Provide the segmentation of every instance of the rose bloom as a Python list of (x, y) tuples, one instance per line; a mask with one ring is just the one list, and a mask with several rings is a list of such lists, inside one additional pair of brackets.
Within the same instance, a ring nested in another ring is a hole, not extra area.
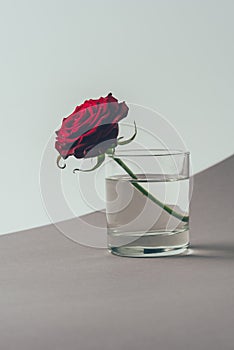
[(63, 119), (61, 128), (56, 133), (56, 138), (55, 147), (63, 159), (65, 159), (70, 156), (74, 156), (77, 158), (94, 157), (104, 153), (110, 146), (115, 147), (117, 144), (117, 138), (119, 129), (118, 124), (119, 121), (127, 116), (129, 109), (125, 102), (118, 103), (118, 100), (110, 93), (105, 97), (101, 97), (97, 100), (91, 99), (76, 107), (73, 113), (67, 117)]

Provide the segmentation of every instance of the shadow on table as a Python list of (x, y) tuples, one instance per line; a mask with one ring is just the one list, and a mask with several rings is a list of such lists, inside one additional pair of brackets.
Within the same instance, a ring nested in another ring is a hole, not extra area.
[(192, 244), (187, 253), (181, 255), (176, 257), (180, 258), (185, 257), (187, 258), (214, 259), (234, 260), (234, 242), (230, 243), (225, 243), (203, 244)]

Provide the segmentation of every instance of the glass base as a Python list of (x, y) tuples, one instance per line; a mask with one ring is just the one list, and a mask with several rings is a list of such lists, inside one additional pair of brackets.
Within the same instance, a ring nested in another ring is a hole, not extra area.
[(171, 256), (181, 254), (185, 252), (188, 249), (189, 245), (188, 243), (186, 246), (178, 248), (174, 248), (170, 249), (166, 248), (152, 248), (136, 247), (132, 248), (122, 247), (113, 247), (109, 248), (109, 252), (110, 252), (115, 255), (126, 257), (138, 257), (136, 258), (143, 257), (156, 257)]
[[(130, 236), (122, 233), (121, 235), (112, 234), (109, 238), (108, 249), (111, 253), (119, 256), (132, 257), (159, 257), (176, 255), (184, 253), (188, 249), (189, 245), (189, 229), (184, 231), (176, 232), (166, 232), (145, 234), (140, 237), (139, 236), (134, 240), (132, 235)], [(121, 241), (124, 242), (124, 239), (126, 244), (113, 244)], [(128, 242), (125, 241), (128, 239)]]

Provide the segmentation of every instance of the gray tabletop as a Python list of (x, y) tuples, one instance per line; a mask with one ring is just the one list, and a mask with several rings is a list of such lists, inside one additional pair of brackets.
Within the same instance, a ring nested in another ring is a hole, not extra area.
[(39, 350), (55, 349), (60, 350), (125, 349), (196, 350), (201, 349), (234, 350), (234, 214), (234, 188), (233, 184), (234, 156), (195, 176), (194, 189), (191, 208), (191, 235), (192, 249), (189, 255), (165, 258), (130, 259), (110, 255), (106, 250), (83, 247), (66, 238), (52, 225), (0, 237), (0, 349)]

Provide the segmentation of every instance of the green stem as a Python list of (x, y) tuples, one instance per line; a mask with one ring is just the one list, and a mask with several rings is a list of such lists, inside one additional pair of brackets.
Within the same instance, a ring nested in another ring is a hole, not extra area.
[[(150, 193), (143, 187), (137, 182), (132, 182), (132, 185), (136, 188), (142, 193), (167, 212), (178, 219), (184, 222), (188, 222), (189, 220), (189, 216), (184, 216), (176, 212), (171, 208), (160, 201)], [(137, 177), (122, 160), (113, 156), (112, 155), (113, 160), (114, 160), (130, 175), (133, 179), (137, 179)]]

